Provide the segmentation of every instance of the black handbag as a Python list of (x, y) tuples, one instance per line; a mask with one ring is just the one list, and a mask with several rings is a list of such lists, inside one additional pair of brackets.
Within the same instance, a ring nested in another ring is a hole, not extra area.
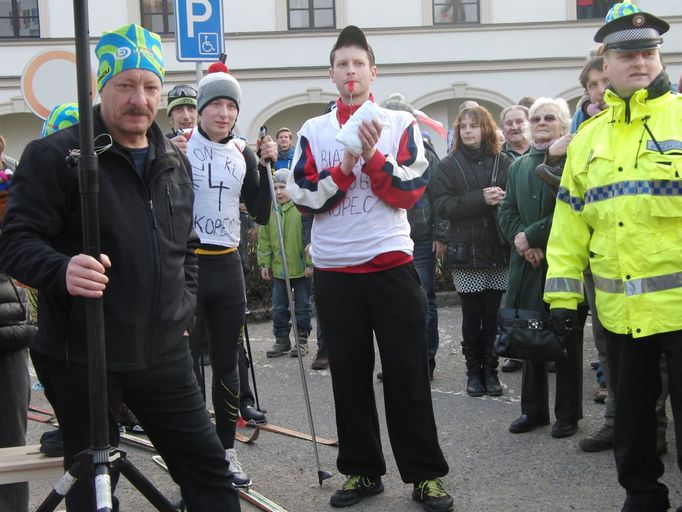
[(497, 355), (508, 358), (541, 361), (557, 361), (566, 358), (566, 350), (562, 338), (558, 336), (553, 329), (550, 317), (546, 310), (539, 311), (519, 309), (520, 293), (526, 268), (528, 263), (524, 262), (520, 285), (515, 298), (514, 308), (501, 308), (498, 313), (498, 331), (493, 348)]

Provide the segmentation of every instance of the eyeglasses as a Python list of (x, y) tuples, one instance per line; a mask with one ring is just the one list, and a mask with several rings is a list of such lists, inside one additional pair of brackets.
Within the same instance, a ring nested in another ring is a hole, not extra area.
[(530, 117), (529, 121), (533, 124), (536, 124), (544, 120), (545, 123), (550, 123), (557, 120), (557, 116), (556, 116), (552, 114), (547, 114), (542, 117), (538, 116), (536, 116)]
[(171, 99), (186, 97), (196, 98), (197, 94), (195, 89), (187, 85), (176, 85), (168, 94), (168, 98)]

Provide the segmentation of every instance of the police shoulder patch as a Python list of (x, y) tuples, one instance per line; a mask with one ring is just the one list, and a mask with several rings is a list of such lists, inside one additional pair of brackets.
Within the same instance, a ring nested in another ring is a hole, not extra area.
[(646, 145), (647, 149), (653, 151), (657, 151), (661, 150), (665, 152), (676, 150), (682, 150), (682, 141), (678, 140), (672, 140), (660, 141), (648, 140)]

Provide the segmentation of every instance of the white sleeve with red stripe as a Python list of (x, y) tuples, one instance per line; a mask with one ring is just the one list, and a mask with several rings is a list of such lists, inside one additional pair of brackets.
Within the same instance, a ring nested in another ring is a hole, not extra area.
[[(393, 151), (384, 149), (384, 133), (383, 133), (374, 156), (362, 166), (362, 171), (370, 176), (372, 191), (383, 201), (392, 207), (409, 209), (415, 204), (424, 192), (429, 181), (428, 162), (426, 158), (421, 133), (414, 117), (407, 113), (389, 110), (385, 110), (392, 119), (391, 126), (396, 128), (392, 133)], [(405, 128), (399, 131), (400, 126)]]

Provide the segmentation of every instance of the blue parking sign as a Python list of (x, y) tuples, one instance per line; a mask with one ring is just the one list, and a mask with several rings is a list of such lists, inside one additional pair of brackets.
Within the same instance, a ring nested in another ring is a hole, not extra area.
[(175, 0), (176, 26), (176, 52), (178, 61), (217, 61), (223, 50), (223, 42), (224, 36), (222, 0)]

